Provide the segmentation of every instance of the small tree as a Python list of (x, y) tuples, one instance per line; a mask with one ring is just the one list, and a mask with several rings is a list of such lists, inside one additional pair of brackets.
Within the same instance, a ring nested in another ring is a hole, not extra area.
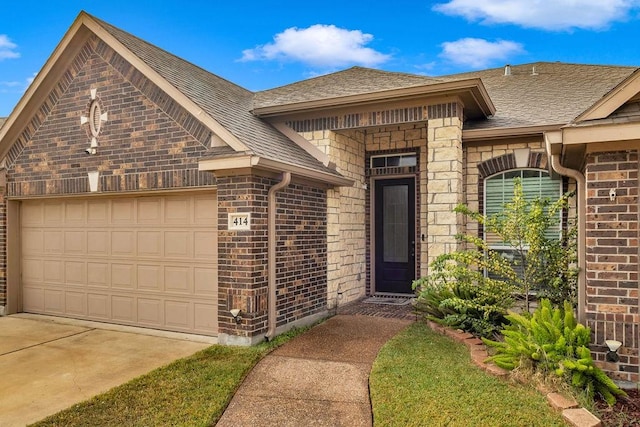
[[(530, 291), (536, 291), (540, 296), (550, 299), (554, 305), (561, 306), (565, 300), (575, 305), (576, 300), (577, 268), (576, 240), (577, 228), (574, 221), (554, 237), (549, 230), (559, 229), (561, 211), (568, 208), (569, 193), (554, 201), (538, 198), (531, 200), (525, 200), (521, 180), (517, 177), (514, 181), (514, 192), (512, 200), (506, 203), (502, 212), (488, 216), (470, 210), (464, 205), (460, 205), (454, 210), (472, 218), (484, 227), (485, 232), (496, 234), (504, 246), (509, 248), (514, 257), (511, 262), (497, 262), (500, 255), (487, 244), (485, 240), (466, 234), (457, 236), (461, 240), (471, 244), (479, 251), (486, 254), (487, 262), (477, 266), (484, 269), (488, 274), (499, 278), (515, 286), (524, 298), (526, 311), (530, 311)], [(454, 261), (458, 256), (454, 254), (449, 254)]]
[(555, 305), (562, 305), (565, 299), (575, 306), (577, 276), (576, 261), (575, 226), (571, 225), (561, 236), (550, 236), (550, 230), (559, 226), (560, 211), (568, 206), (568, 194), (553, 202), (543, 199), (525, 200), (520, 180), (515, 178), (513, 199), (505, 205), (501, 213), (488, 216), (472, 211), (465, 205), (457, 206), (455, 211), (466, 215), (481, 224), (486, 232), (494, 233), (515, 257), (510, 261), (493, 248), (482, 238), (469, 234), (455, 236), (461, 241), (467, 243), (467, 248), (438, 256), (431, 265), (429, 275), (414, 282), (414, 288), (419, 289), (418, 308), (423, 308), (430, 318), (451, 326), (459, 327), (479, 335), (488, 336), (499, 330), (507, 311), (513, 304), (513, 295), (523, 295), (526, 310), (530, 312), (530, 292), (535, 291), (540, 295), (550, 299)]

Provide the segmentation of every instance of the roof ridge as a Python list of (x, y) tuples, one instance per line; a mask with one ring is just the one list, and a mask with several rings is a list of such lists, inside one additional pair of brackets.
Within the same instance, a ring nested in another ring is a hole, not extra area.
[(120, 32), (127, 36), (132, 38), (139, 42), (143, 43), (148, 46), (161, 52), (165, 55), (169, 56), (191, 67), (195, 68), (204, 73), (212, 77), (214, 77), (238, 88), (241, 89), (249, 94), (253, 94), (254, 92), (208, 70), (203, 67), (181, 57), (165, 49), (154, 44), (131, 33), (121, 28), (107, 22), (88, 13), (83, 11), (88, 16), (106, 29), (113, 35), (115, 36), (110, 30)]

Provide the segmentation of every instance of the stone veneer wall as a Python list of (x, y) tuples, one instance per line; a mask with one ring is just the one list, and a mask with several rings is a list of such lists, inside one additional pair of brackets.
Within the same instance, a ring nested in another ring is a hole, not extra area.
[(322, 150), (336, 165), (338, 171), (348, 178), (354, 179), (355, 183), (353, 187), (341, 187), (327, 190), (327, 275), (328, 283), (327, 294), (329, 308), (355, 300), (365, 295), (365, 278), (366, 270), (365, 247), (365, 199), (366, 195), (364, 166), (365, 148), (365, 133), (361, 130), (352, 130), (336, 132), (326, 130), (301, 133), (301, 135)]
[[(218, 208), (219, 230), (218, 241), (219, 261), (218, 284), (219, 306), (219, 333), (234, 336), (226, 342), (246, 344), (252, 342), (251, 338), (266, 332), (268, 316), (268, 275), (267, 252), (268, 248), (267, 221), (268, 190), (278, 181), (273, 179), (252, 175), (218, 177)], [(327, 205), (325, 189), (295, 182), (276, 194), (276, 247), (277, 325), (280, 326), (326, 310), (327, 302), (326, 288), (327, 284), (327, 230), (326, 215)], [(228, 213), (251, 212), (251, 230), (244, 231), (228, 230)], [(236, 324), (228, 311), (239, 307), (242, 311), (241, 325)], [(247, 342), (235, 337), (245, 337)]]
[[(587, 184), (586, 236), (587, 240), (587, 323), (593, 334), (592, 351), (603, 368), (615, 379), (639, 383), (639, 322), (639, 250), (638, 175), (638, 151), (622, 151), (620, 152), (594, 153), (587, 156), (585, 172)], [(605, 362), (606, 347), (604, 341), (608, 339), (614, 339), (622, 342), (619, 363)], [(610, 201), (609, 189), (616, 189), (616, 197)]]

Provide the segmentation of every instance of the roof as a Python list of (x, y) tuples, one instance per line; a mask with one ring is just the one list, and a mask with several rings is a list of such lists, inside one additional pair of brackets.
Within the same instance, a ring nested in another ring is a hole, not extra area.
[[(251, 113), (254, 93), (243, 88), (182, 59), (109, 24), (87, 14), (110, 34), (172, 85), (201, 108), (249, 148), (251, 154), (268, 159), (291, 164), (339, 176), (337, 172), (323, 164), (266, 122), (259, 119)], [(213, 150), (204, 157), (214, 157), (219, 154), (220, 150)]]
[(308, 102), (342, 96), (419, 86), (442, 85), (448, 82), (476, 79), (481, 79), (496, 110), (493, 116), (486, 119), (470, 120), (465, 123), (465, 129), (512, 128), (567, 124), (599, 100), (634, 71), (635, 67), (570, 64), (555, 62), (535, 62), (511, 67), (511, 75), (505, 76), (504, 67), (472, 72), (442, 76), (436, 78), (355, 67), (335, 73), (256, 93), (254, 105), (257, 108), (301, 102)]
[(438, 83), (443, 83), (441, 79), (403, 73), (391, 72), (361, 67), (353, 67), (342, 71), (309, 79), (256, 93), (254, 100), (254, 108), (261, 108), (278, 105), (292, 104), (353, 95), (357, 95), (396, 89), (401, 89)]
[(465, 129), (475, 129), (524, 127), (570, 123), (580, 114), (607, 94), (622, 81), (635, 71), (634, 67), (573, 64), (555, 62), (535, 62), (511, 67), (511, 75), (505, 75), (505, 67), (440, 77), (453, 80), (480, 77), (496, 107), (496, 115), (486, 120), (465, 122)]

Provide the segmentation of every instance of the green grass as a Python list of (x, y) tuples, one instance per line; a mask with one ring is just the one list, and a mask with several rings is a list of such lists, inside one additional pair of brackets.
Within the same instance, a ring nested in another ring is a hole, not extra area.
[(246, 375), (257, 362), (273, 349), (302, 331), (299, 329), (278, 337), (274, 341), (251, 347), (231, 347), (215, 345), (186, 358), (174, 362), (108, 391), (89, 400), (71, 407), (34, 424), (39, 427), (48, 426), (164, 426), (172, 425), (189, 426), (213, 426), (221, 416), (233, 395)]
[(416, 323), (384, 345), (374, 364), (370, 379), (370, 387), (375, 426), (539, 426), (565, 426), (560, 415), (552, 410), (542, 395), (533, 388), (510, 383), (487, 374), (471, 362), (467, 348), (463, 345), (436, 333), (423, 323)]

